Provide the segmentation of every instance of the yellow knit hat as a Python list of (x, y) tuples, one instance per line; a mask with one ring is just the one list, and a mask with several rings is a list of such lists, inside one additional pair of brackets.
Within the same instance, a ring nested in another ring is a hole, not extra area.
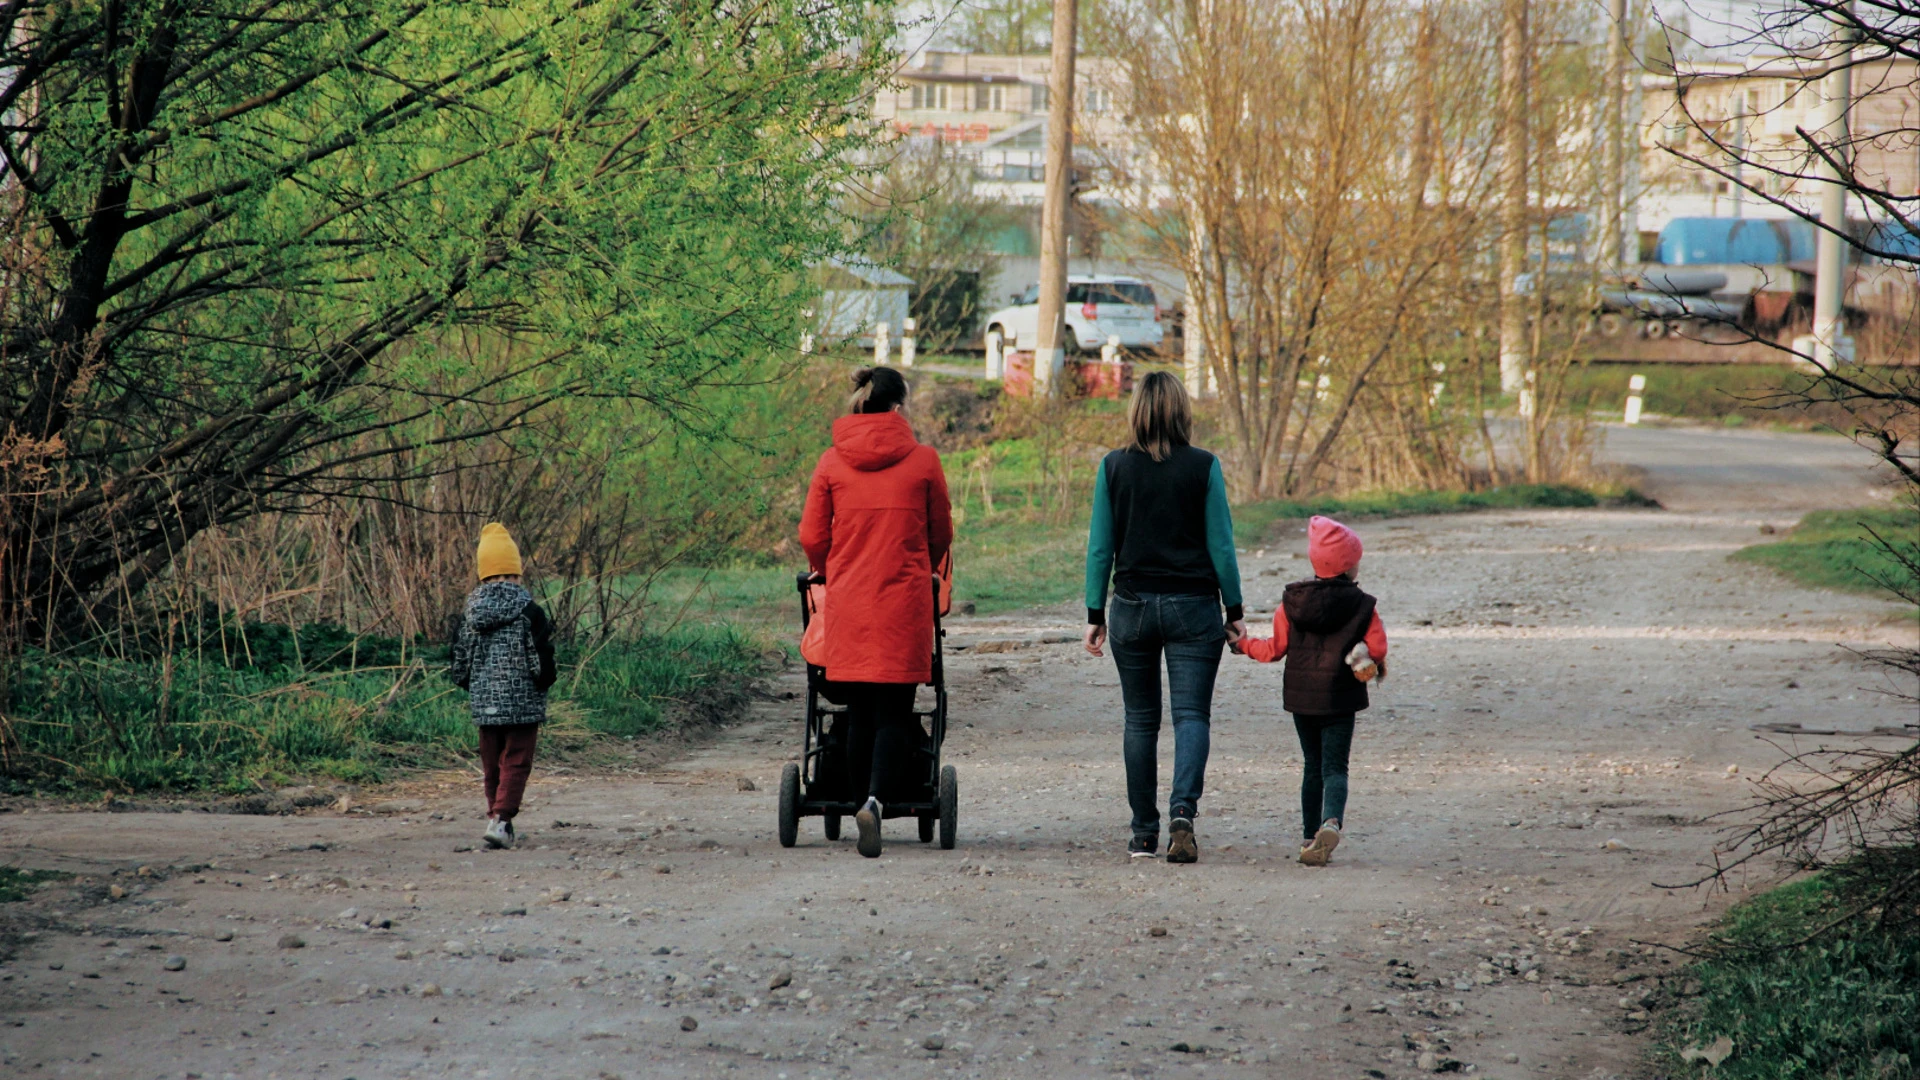
[(482, 580), (500, 575), (519, 575), (523, 573), (522, 559), (518, 548), (504, 526), (498, 523), (487, 523), (481, 531), (476, 557), (477, 577)]

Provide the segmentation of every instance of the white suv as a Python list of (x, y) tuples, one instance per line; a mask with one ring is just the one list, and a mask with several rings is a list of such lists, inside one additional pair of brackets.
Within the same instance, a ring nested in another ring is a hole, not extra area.
[[(1136, 278), (1097, 275), (1068, 278), (1065, 308), (1066, 335), (1062, 345), (1068, 353), (1084, 350), (1097, 350), (1111, 336), (1117, 336), (1121, 346), (1130, 349), (1158, 349), (1165, 336), (1152, 286)], [(1003, 341), (1027, 349), (1035, 348), (1038, 338), (1038, 284), (1029, 286), (1011, 306), (993, 313), (985, 321), (986, 332), (1000, 331)]]

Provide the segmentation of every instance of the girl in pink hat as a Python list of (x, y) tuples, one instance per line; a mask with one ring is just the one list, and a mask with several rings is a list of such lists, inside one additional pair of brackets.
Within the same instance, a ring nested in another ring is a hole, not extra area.
[(1298, 861), (1309, 866), (1324, 866), (1339, 843), (1348, 789), (1348, 763), (1356, 714), (1368, 707), (1367, 683), (1386, 674), (1387, 638), (1373, 598), (1354, 583), (1363, 548), (1355, 532), (1328, 517), (1314, 516), (1308, 525), (1309, 559), (1316, 577), (1287, 585), (1273, 619), (1273, 638), (1245, 638), (1232, 647), (1261, 663), (1287, 658), (1283, 679), (1283, 707), (1292, 714), (1305, 758), (1301, 792), (1304, 839)]

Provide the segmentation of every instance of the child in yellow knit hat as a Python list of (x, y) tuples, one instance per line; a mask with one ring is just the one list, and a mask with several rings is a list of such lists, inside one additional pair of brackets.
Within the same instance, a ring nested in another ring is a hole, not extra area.
[(489, 523), (482, 528), (475, 559), (479, 586), (470, 594), (453, 645), (451, 679), (469, 692), (473, 721), (477, 727), (489, 821), (483, 839), (492, 848), (508, 848), (516, 841), (513, 826), (531, 770), (539, 727), (546, 717), (546, 693), (557, 677), (550, 619), (520, 582), (524, 566), (517, 546), (503, 524)]

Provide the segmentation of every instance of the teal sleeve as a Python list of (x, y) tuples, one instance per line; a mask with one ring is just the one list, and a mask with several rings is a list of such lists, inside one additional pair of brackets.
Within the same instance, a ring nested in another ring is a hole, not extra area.
[(1106, 479), (1106, 470), (1104, 461), (1097, 471), (1086, 553), (1085, 596), (1089, 625), (1103, 625), (1105, 616), (1104, 610), (1114, 554), (1112, 514)]
[(1205, 510), (1207, 546), (1220, 588), (1221, 598), (1230, 620), (1238, 620), (1244, 616), (1243, 601), (1231, 516), (1222, 469), (1216, 458), (1210, 472)]

